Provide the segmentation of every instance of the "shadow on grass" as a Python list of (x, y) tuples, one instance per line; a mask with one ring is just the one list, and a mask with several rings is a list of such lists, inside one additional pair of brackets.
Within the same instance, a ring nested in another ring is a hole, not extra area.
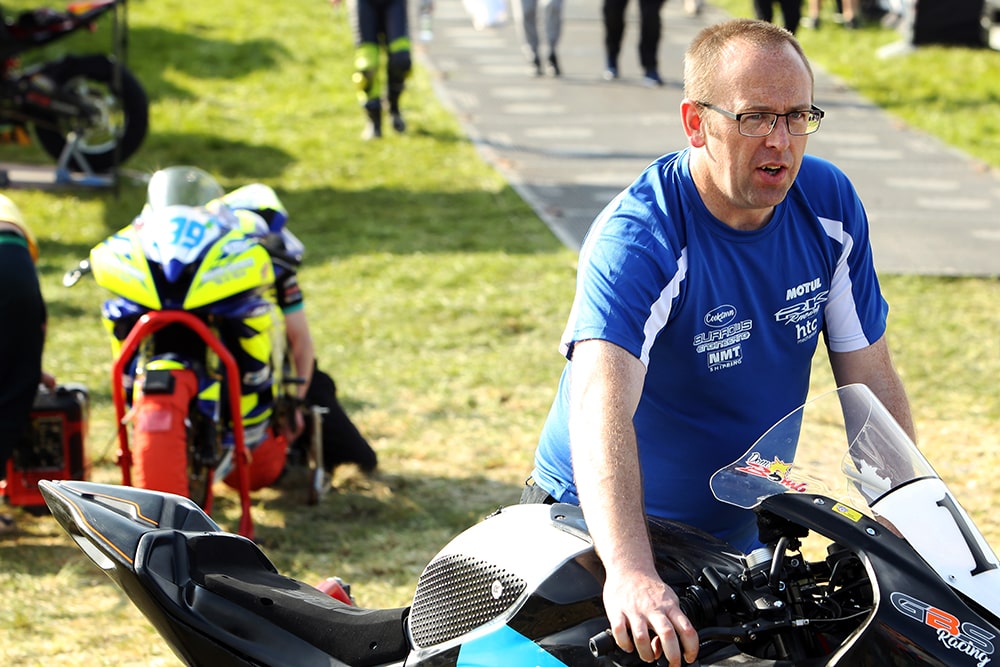
[[(128, 66), (142, 83), (151, 103), (167, 99), (186, 100), (198, 99), (199, 95), (183, 88), (163, 75), (167, 72), (176, 72), (196, 79), (224, 81), (243, 77), (256, 71), (271, 69), (282, 59), (288, 57), (288, 52), (279, 41), (268, 39), (251, 39), (239, 42), (206, 38), (197, 34), (198, 25), (193, 25), (191, 30), (183, 32), (156, 27), (129, 27), (130, 57)], [(95, 43), (93, 47), (100, 49), (100, 45)]]
[[(352, 191), (324, 188), (279, 194), (290, 215), (289, 227), (307, 244), (306, 266), (319, 264), (331, 259), (370, 253), (403, 255), (445, 252), (502, 252), (510, 254), (535, 254), (555, 252), (563, 247), (511, 187), (506, 186), (498, 192), (478, 191), (451, 192), (415, 191), (386, 188)], [(193, 164), (236, 181), (249, 182), (271, 178), (285, 167), (291, 158), (275, 148), (239, 146), (240, 154), (255, 153), (261, 158), (251, 163), (229, 164), (219, 159), (227, 150), (213, 150), (204, 154), (213, 160), (198, 159), (196, 154), (206, 143), (220, 140), (201, 136), (179, 135), (174, 138), (177, 154), (170, 164)], [(136, 175), (115, 198), (105, 192), (83, 191), (74, 194), (81, 199), (103, 198), (107, 203), (103, 225), (107, 236), (130, 223), (145, 202), (145, 186)], [(46, 257), (68, 256), (81, 259), (87, 257), (92, 246), (104, 239), (94, 239), (93, 243), (69, 243), (47, 238), (44, 242)], [(47, 266), (43, 271), (60, 275), (73, 266), (57, 267)], [(190, 153), (184, 154), (184, 146), (190, 146)]]

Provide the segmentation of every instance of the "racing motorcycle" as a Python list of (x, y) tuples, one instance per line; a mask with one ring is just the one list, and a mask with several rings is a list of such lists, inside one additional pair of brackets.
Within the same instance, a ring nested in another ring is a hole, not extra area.
[[(88, 174), (108, 172), (134, 154), (143, 142), (148, 129), (148, 100), (142, 85), (122, 61), (124, 30), (119, 14), (124, 12), (125, 0), (97, 0), (72, 3), (65, 12), (42, 8), (22, 12), (17, 18), (0, 26), (0, 124), (13, 125), (13, 135), (23, 142), (30, 140), (26, 128), (32, 128), (39, 144), (65, 171), (74, 170)], [(84, 28), (94, 29), (96, 20), (115, 9), (115, 55), (70, 55), (21, 67), (20, 60), (26, 53), (49, 45)]]
[(239, 490), (242, 512), (239, 533), (252, 538), (249, 491), (272, 483), (282, 470), (288, 443), (281, 431), (294, 402), (287, 386), (297, 381), (288, 372), (283, 317), (272, 296), (277, 271), (288, 270), (301, 255), (302, 245), (283, 225), (286, 216), (279, 202), (267, 207), (273, 222), (269, 228), (261, 215), (224, 202), (243, 202), (246, 186), (227, 195), (208, 173), (193, 167), (171, 167), (156, 172), (150, 179), (145, 207), (132, 223), (93, 247), (88, 258), (64, 277), (64, 285), (72, 286), (87, 272), (113, 296), (102, 305), (102, 317), (116, 355), (110, 376), (118, 426), (119, 458), (124, 484), (187, 496), (211, 513), (213, 480), (222, 479)]
[[(709, 483), (717, 499), (756, 513), (762, 546), (745, 556), (718, 539), (681, 524), (651, 520), (650, 532), (661, 576), (674, 588), (700, 636), (700, 666), (985, 666), (993, 660), (1000, 626), (1000, 572), (995, 554), (945, 484), (868, 388), (851, 384), (807, 403), (776, 424), (737, 460), (716, 472)], [(579, 508), (568, 505), (517, 505), (502, 509), (458, 535), (431, 560), (419, 578), (411, 606), (394, 609), (362, 609), (344, 597), (281, 575), (254, 542), (222, 531), (188, 499), (158, 493), (75, 481), (45, 482), (40, 487), (53, 516), (88, 556), (122, 588), (185, 664), (223, 666), (276, 665), (526, 667), (638, 665), (638, 657), (619, 651), (610, 636), (601, 598), (604, 575)]]

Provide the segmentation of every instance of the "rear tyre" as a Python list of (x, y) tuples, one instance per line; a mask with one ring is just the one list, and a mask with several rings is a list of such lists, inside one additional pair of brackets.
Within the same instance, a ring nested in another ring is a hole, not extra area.
[(108, 172), (131, 157), (141, 145), (148, 131), (148, 100), (142, 85), (123, 64), (120, 68), (120, 91), (115, 83), (116, 75), (114, 61), (107, 56), (95, 55), (80, 57), (71, 56), (45, 67), (45, 74), (52, 80), (60, 94), (75, 99), (87, 112), (75, 118), (52, 115), (48, 123), (35, 125), (35, 133), (39, 143), (48, 154), (57, 160), (61, 157), (71, 132), (75, 132), (79, 138), (76, 153), (70, 159), (66, 167), (79, 171)]

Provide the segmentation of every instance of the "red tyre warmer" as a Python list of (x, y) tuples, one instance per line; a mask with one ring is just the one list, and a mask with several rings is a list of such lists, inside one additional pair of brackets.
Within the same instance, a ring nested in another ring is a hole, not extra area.
[(187, 465), (187, 435), (185, 422), (191, 401), (197, 391), (197, 379), (194, 371), (186, 370), (169, 370), (174, 379), (172, 392), (144, 393), (141, 386), (137, 389), (134, 404), (136, 412), (132, 450), (133, 460), (133, 484), (137, 487), (188, 496), (189, 492)]

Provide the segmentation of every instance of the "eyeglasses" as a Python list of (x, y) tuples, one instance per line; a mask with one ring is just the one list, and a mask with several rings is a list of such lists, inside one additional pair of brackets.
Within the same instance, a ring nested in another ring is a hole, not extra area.
[(821, 120), (825, 116), (825, 112), (814, 105), (808, 111), (802, 110), (781, 114), (770, 112), (754, 112), (734, 113), (711, 104), (704, 102), (697, 102), (697, 104), (738, 122), (738, 128), (741, 135), (749, 137), (762, 137), (770, 135), (777, 123), (778, 118), (784, 117), (789, 134), (796, 136), (808, 135), (814, 133), (820, 128)]

